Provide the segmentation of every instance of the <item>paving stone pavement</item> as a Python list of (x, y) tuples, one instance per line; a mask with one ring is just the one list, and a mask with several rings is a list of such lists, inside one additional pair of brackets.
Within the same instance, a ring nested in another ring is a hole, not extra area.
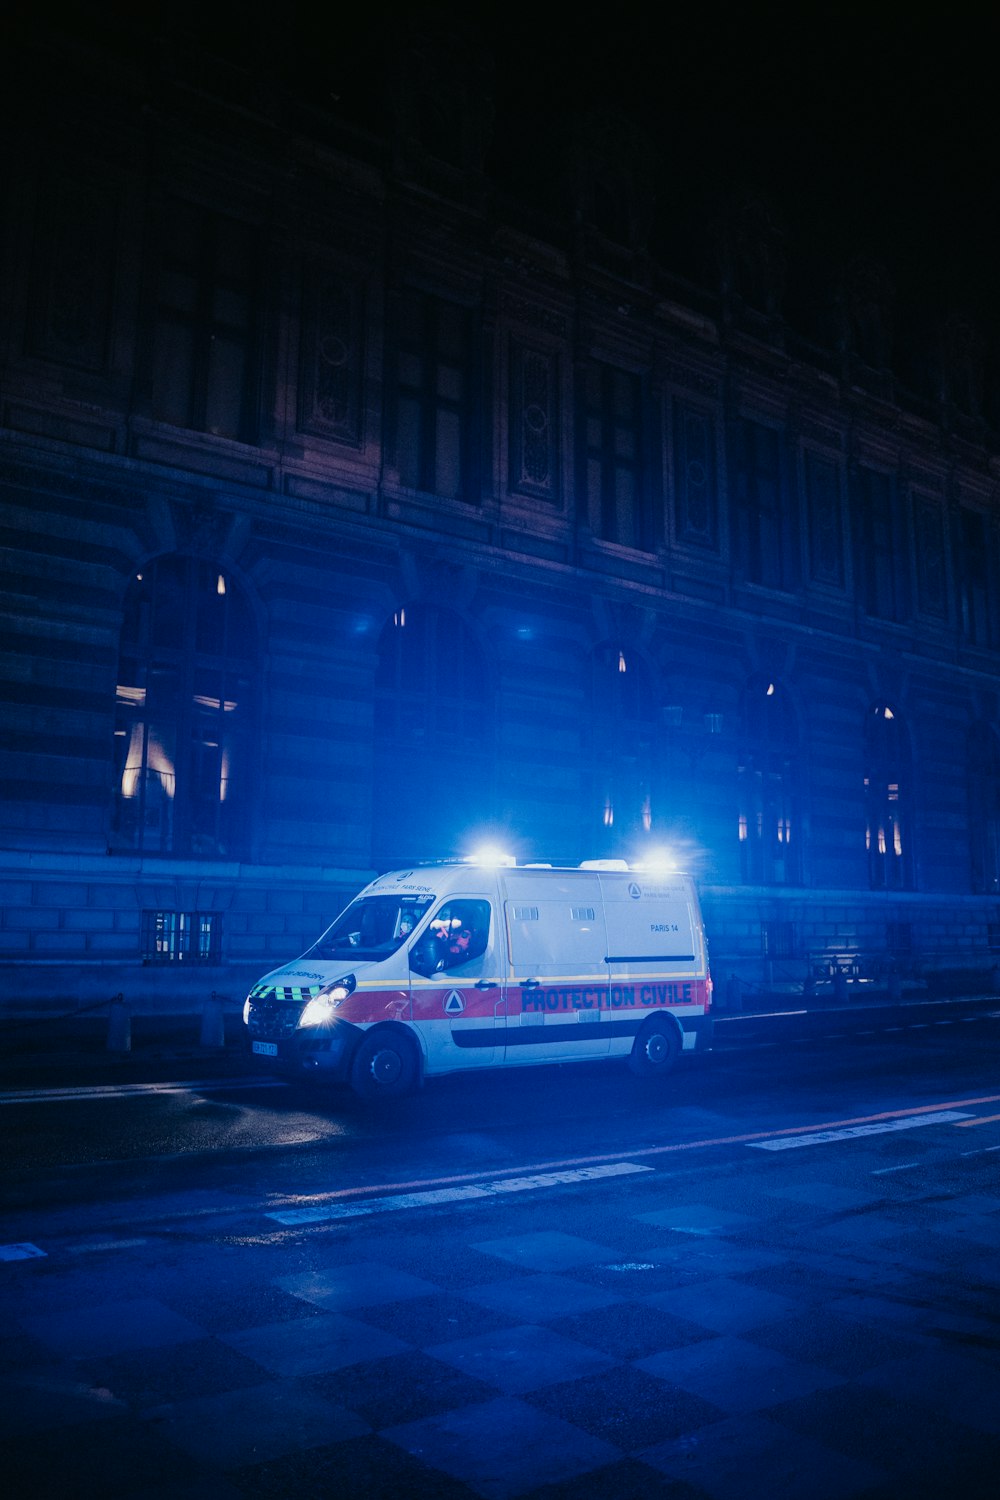
[(332, 1496), (339, 1500), (764, 1500), (888, 1500), (995, 1499), (1000, 1442), (1000, 1185), (991, 1155), (967, 1165), (964, 1193), (929, 1193), (917, 1173), (875, 1177), (857, 1170), (861, 1152), (880, 1162), (892, 1144), (856, 1144), (849, 1182), (837, 1169), (775, 1172), (755, 1163), (680, 1190), (651, 1173), (621, 1186), (621, 1212), (596, 1224), (591, 1195), (562, 1189), (529, 1202), (474, 1204), (328, 1228), (319, 1235), (154, 1236), (130, 1249), (65, 1253), (0, 1266), (0, 1468), (4, 1494), (167, 1500)]

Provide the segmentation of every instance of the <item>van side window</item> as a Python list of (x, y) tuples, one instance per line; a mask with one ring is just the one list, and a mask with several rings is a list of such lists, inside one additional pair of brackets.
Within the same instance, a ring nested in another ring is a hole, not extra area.
[(434, 944), (435, 962), (430, 972), (455, 970), (483, 955), (488, 947), (491, 914), (489, 901), (457, 898), (446, 903), (431, 921), (426, 936)]

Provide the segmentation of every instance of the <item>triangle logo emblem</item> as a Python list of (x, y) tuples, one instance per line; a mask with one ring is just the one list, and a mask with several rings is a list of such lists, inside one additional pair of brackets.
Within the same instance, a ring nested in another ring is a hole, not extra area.
[(444, 1010), (446, 1014), (459, 1014), (463, 1012), (465, 1007), (465, 1003), (463, 998), (458, 992), (453, 990), (446, 999), (444, 1005)]

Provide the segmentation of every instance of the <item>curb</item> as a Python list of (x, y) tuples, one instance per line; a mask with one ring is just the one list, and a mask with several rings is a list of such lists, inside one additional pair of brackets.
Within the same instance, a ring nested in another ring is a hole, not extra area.
[[(0, 1079), (34, 1081), (79, 1076), (120, 1081), (138, 1073), (196, 1061), (200, 1068), (218, 1068), (223, 1074), (251, 1069), (240, 1012), (188, 1013), (171, 1016), (139, 1014), (129, 1019), (127, 1044), (123, 1046), (122, 1019), (112, 1001), (99, 1008), (111, 1014), (97, 1015), (94, 1007), (68, 1015), (27, 1018), (0, 1018)], [(722, 1031), (728, 1043), (737, 1039), (741, 1026), (821, 1023), (839, 1015), (944, 1009), (957, 1005), (969, 1007), (1000, 1006), (1000, 995), (977, 994), (896, 999), (870, 995), (840, 1005), (827, 1001), (802, 1004), (801, 997), (761, 996), (754, 1007), (732, 1012), (715, 1006), (712, 1013), (717, 1036)]]

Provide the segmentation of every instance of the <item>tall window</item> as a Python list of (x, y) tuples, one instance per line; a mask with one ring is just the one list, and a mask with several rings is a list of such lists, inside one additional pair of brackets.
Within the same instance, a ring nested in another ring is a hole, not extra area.
[(430, 606), (410, 604), (397, 610), (381, 634), (376, 680), (373, 857), (383, 868), (420, 858), (447, 857), (463, 851), (475, 830), (490, 818), (493, 787), (491, 702), (484, 659), (467, 627), (456, 614)]
[(469, 310), (412, 288), (404, 288), (400, 298), (398, 339), (396, 448), (399, 477), (402, 484), (442, 496), (470, 498), (469, 408), (471, 392), (471, 338)]
[(906, 730), (896, 709), (885, 703), (878, 703), (868, 711), (865, 736), (866, 843), (871, 887), (875, 889), (904, 889), (911, 885), (912, 857), (910, 848), (909, 777), (910, 756)]
[(232, 857), (246, 849), (252, 693), (256, 662), (253, 621), (242, 593), (227, 574), (208, 561), (184, 556), (166, 556), (147, 565), (131, 584), (125, 602), (117, 691), (112, 841), (116, 847), (143, 852)]
[(977, 893), (1000, 893), (1000, 743), (994, 730), (986, 723), (978, 723), (970, 729), (967, 741), (967, 788), (972, 890)]
[(794, 555), (783, 506), (781, 477), (779, 433), (771, 428), (750, 420), (739, 420), (735, 429), (735, 498), (734, 513), (736, 557), (746, 579), (750, 582), (777, 588), (791, 588), (797, 580), (793, 563)]
[(852, 485), (854, 524), (856, 540), (858, 601), (869, 616), (890, 621), (902, 620), (901, 538), (891, 480), (888, 475), (862, 467), (854, 477)]
[(777, 683), (760, 677), (750, 684), (743, 695), (738, 783), (738, 830), (743, 880), (751, 884), (792, 884), (801, 878), (801, 832), (798, 789), (799, 737), (794, 711), (785, 691)]
[(957, 544), (958, 594), (960, 603), (962, 633), (969, 642), (981, 645), (990, 644), (989, 597), (989, 550), (986, 518), (981, 512), (963, 508), (959, 511)]
[(152, 376), (152, 411), (155, 418), (183, 427), (246, 441), (253, 438), (255, 366), (253, 322), (257, 280), (255, 229), (195, 204), (173, 199), (161, 219)]
[(654, 826), (653, 746), (654, 742), (654, 700), (647, 668), (637, 653), (626, 647), (605, 643), (595, 649), (590, 660), (591, 783), (585, 831), (586, 856), (631, 855)]
[(583, 381), (585, 451), (586, 519), (594, 535), (607, 540), (638, 548), (651, 546), (642, 482), (642, 385), (637, 375), (593, 359), (587, 366)]

